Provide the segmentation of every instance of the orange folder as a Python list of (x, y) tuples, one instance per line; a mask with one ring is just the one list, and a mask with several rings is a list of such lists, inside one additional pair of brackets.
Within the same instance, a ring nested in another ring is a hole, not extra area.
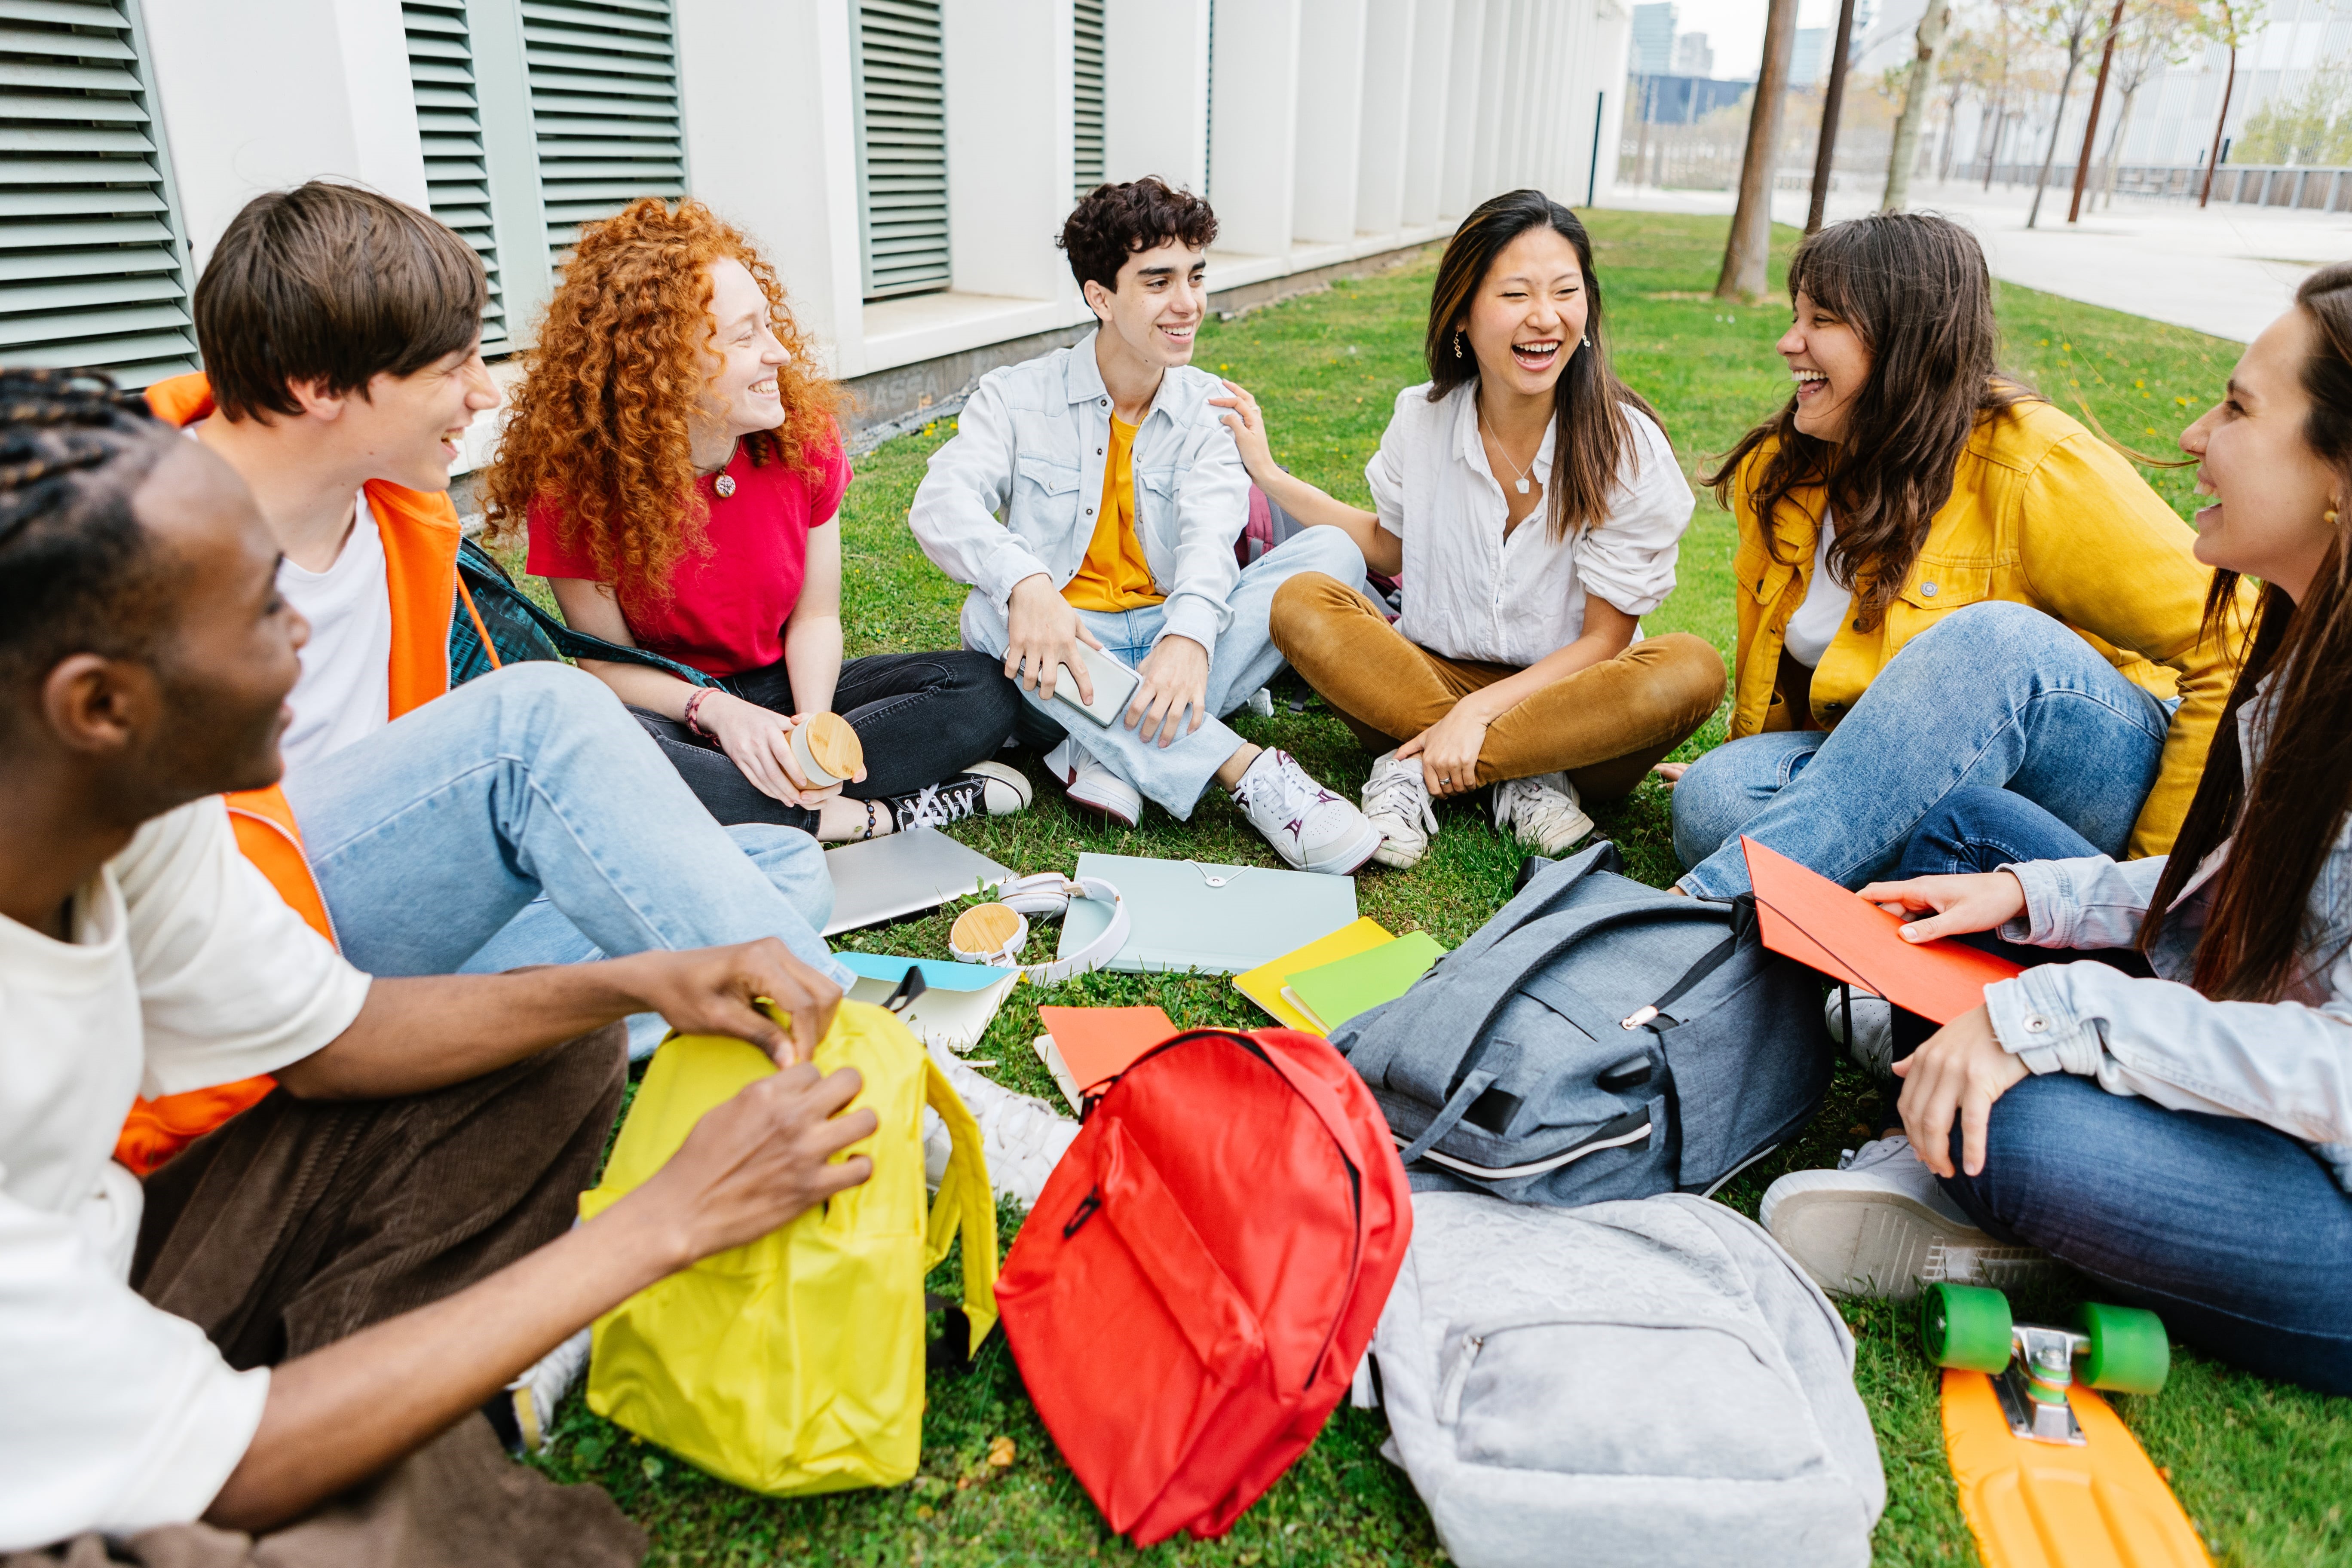
[(1950, 939), (1916, 945), (1896, 934), (1903, 921), (1829, 879), (1743, 835), (1741, 841), (1758, 908), (1760, 937), (1769, 948), (1942, 1026), (1982, 1004), (1985, 985), (2021, 973), (2019, 964)]
[(1052, 1038), (1076, 1090), (1083, 1096), (1122, 1072), (1149, 1049), (1180, 1032), (1159, 1006), (1086, 1007), (1046, 1005), (1039, 1008), (1040, 1022)]

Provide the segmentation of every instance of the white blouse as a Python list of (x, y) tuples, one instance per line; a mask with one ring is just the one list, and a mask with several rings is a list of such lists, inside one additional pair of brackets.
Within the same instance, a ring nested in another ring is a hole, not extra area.
[[(1679, 542), (1692, 517), (1696, 500), (1664, 431), (1632, 405), (1625, 409), (1634, 437), (1602, 523), (1554, 542), (1542, 505), (1506, 537), (1508, 510), (1505, 490), (1489, 465), (1477, 428), (1474, 382), (1432, 404), (1427, 383), (1399, 393), (1392, 418), (1366, 471), (1381, 525), (1402, 543), (1403, 610), (1396, 628), (1407, 638), (1444, 657), (1526, 668), (1580, 637), (1588, 593), (1636, 617), (1654, 610), (1675, 586)], [(1549, 486), (1557, 426), (1548, 429), (1529, 474)]]

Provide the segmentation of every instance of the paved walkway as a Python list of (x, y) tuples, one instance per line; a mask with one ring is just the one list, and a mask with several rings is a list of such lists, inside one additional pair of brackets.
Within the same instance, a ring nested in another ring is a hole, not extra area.
[[(2216, 204), (2200, 211), (2192, 205), (2123, 201), (2071, 226), (2064, 220), (2069, 191), (2056, 186), (2045, 195), (2040, 228), (2024, 228), (2031, 189), (1991, 190), (1956, 181), (1941, 187), (1931, 181), (1914, 187), (1913, 208), (1944, 213), (1973, 229), (1985, 247), (1992, 274), (2004, 280), (2244, 342), (2290, 305), (2295, 285), (2315, 266), (2352, 258), (2352, 216)], [(1728, 214), (1735, 204), (1731, 193), (1664, 191), (1621, 186), (1601, 205), (1636, 210)], [(1827, 214), (1833, 221), (1875, 210), (1874, 194), (1853, 191), (1832, 194)], [(1775, 220), (1801, 227), (1808, 202), (1803, 192), (1779, 192), (1774, 202)]]

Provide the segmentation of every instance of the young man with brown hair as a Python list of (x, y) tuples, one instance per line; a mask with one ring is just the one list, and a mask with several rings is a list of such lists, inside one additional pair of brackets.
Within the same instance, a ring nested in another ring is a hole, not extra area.
[[(219, 795), (273, 783), (308, 627), (278, 591), (279, 548), (234, 470), (79, 373), (0, 371), (0, 1553), (12, 1564), (123, 1561), (298, 1568), (395, 1560), (413, 1568), (635, 1563), (645, 1537), (593, 1488), (559, 1488), (504, 1460), (477, 1411), (521, 1369), (635, 1290), (697, 1259), (758, 1237), (866, 1176), (868, 1161), (844, 1152), (876, 1129), (855, 1076), (805, 1066), (840, 993), (774, 939), (499, 975), (371, 979), (310, 929), (236, 849)], [(786, 1065), (712, 1112), (656, 1178), (591, 1222), (572, 1223), (625, 1086), (617, 1018), (649, 1008), (688, 1029), (744, 1037)], [(259, 1071), (280, 1080), (264, 1101), (141, 1183), (108, 1157), (135, 1091), (196, 1088)], [(646, 823), (653, 853), (740, 857), (707, 819)], [(781, 1028), (753, 1006), (762, 996), (791, 1016)]]
[[(1053, 747), (1045, 760), (1075, 803), (1132, 826), (1147, 796), (1182, 819), (1214, 781), (1292, 868), (1347, 874), (1369, 861), (1382, 839), (1354, 805), (1321, 787), (1287, 753), (1248, 743), (1222, 721), (1282, 667), (1266, 628), (1273, 593), (1290, 575), (1317, 571), (1360, 587), (1365, 565), (1353, 542), (1331, 530), (1307, 529), (1243, 570), (1234, 547), (1248, 520), (1248, 479), (1214, 398), (1223, 384), (1189, 364), (1206, 305), (1205, 253), (1217, 224), (1206, 201), (1151, 178), (1097, 187), (1068, 217), (1059, 241), (1100, 327), (1083, 342), (986, 375), (961, 414), (958, 436), (934, 454), (908, 520), (929, 559), (971, 589), (961, 617), (965, 643), (1001, 658), (1028, 701), (1026, 732)], [(1087, 704), (1096, 700), (1081, 645), (1133, 667), (1140, 680), (1125, 710), (1101, 725), (1049, 703), (1066, 665)]]

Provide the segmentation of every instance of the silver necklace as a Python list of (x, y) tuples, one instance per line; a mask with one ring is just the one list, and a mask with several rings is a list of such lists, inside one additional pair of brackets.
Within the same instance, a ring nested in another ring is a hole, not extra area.
[(1507, 466), (1512, 467), (1517, 474), (1514, 488), (1517, 493), (1524, 496), (1530, 493), (1529, 469), (1520, 469), (1511, 460), (1499, 437), (1485, 431), (1482, 416), (1479, 421), (1480, 431), (1492, 438), (1495, 451), (1500, 454)]
[(713, 483), (715, 494), (720, 499), (730, 498), (737, 489), (735, 479), (725, 470), (730, 466), (740, 449), (740, 437), (730, 447), (729, 455), (719, 467)]

